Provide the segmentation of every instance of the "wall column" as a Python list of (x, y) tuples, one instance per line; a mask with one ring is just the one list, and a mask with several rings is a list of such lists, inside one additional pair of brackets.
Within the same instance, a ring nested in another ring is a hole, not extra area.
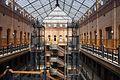
[(117, 18), (116, 15), (117, 15), (116, 12), (116, 0), (114, 0), (114, 7), (113, 12), (114, 10), (113, 15), (113, 30), (112, 28), (113, 32), (113, 36), (114, 48), (118, 47), (117, 46), (117, 31), (116, 18)]

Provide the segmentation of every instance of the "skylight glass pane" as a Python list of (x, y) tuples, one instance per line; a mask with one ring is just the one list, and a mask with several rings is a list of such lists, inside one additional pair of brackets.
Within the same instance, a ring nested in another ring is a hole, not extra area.
[(32, 4), (37, 10), (39, 7), (42, 7), (39, 1), (36, 1), (36, 2)]
[(74, 1), (73, 6), (75, 8), (78, 10), (81, 5), (82, 4), (77, 3), (79, 2)]
[(45, 12), (43, 8), (39, 9), (38, 11), (40, 14)]
[(18, 3), (20, 6), (24, 7), (24, 6), (29, 4), (27, 0), (22, 1), (24, 0), (17, 0), (16, 3)]

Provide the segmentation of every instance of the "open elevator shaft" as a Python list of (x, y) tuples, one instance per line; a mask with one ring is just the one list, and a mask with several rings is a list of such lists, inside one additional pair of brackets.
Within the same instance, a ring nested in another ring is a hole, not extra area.
[[(81, 80), (79, 79), (80, 77), (80, 62), (79, 47), (79, 33), (76, 32), (80, 32), (76, 30), (78, 30), (78, 25), (76, 23), (72, 22), (73, 23), (68, 23), (67, 32), (67, 46), (65, 58), (66, 60), (66, 68), (65, 66), (66, 70), (66, 80)], [(70, 35), (70, 34), (72, 30), (72, 35)]]

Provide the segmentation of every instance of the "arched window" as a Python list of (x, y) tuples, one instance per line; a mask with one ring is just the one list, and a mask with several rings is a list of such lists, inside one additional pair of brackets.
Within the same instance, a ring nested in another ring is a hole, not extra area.
[(48, 35), (48, 41), (50, 41), (50, 35)]
[(16, 40), (17, 36), (17, 31), (15, 29), (13, 34), (14, 40), (14, 45), (18, 44), (17, 43), (17, 38)]
[(26, 32), (24, 32), (24, 43), (26, 43)]
[(102, 30), (100, 28), (99, 32), (100, 40), (100, 45), (104, 44), (102, 42)]
[(92, 44), (92, 32), (90, 32), (90, 44)]
[(10, 43), (10, 29), (7, 29), (7, 47)]
[(97, 33), (98, 32), (94, 31), (94, 44), (97, 44)]
[(23, 34), (21, 30), (20, 35), (20, 44), (22, 44), (22, 36)]
[(54, 41), (56, 41), (56, 35), (54, 35)]
[(28, 33), (27, 38), (27, 43), (30, 43), (30, 33)]

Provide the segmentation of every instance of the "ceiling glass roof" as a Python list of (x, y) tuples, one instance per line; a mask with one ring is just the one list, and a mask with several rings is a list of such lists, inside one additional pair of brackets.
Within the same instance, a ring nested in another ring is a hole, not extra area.
[(69, 22), (70, 24), (72, 21), (72, 20), (66, 13), (62, 11), (63, 10), (58, 7), (56, 7), (43, 21), (45, 23), (59, 23), (64, 24)]
[(21, 6), (32, 15), (33, 15), (36, 19), (37, 17), (40, 22), (44, 20), (56, 7), (57, 1), (58, 1), (59, 7), (61, 10), (65, 12), (67, 16), (68, 16), (72, 19), (77, 20), (79, 20), (81, 16), (85, 13), (86, 13), (87, 10), (94, 4), (96, 0), (20, 0), (16, 0), (16, 4), (17, 3)]

